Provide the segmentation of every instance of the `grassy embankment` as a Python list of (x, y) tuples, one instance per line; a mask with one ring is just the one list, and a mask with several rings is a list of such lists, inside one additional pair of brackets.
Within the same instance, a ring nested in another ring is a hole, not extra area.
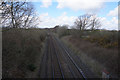
[(3, 78), (33, 78), (37, 77), (38, 69), (39, 71), (40, 62), (41, 58), (40, 58), (42, 54), (45, 40), (46, 34), (45, 30), (35, 29), (31, 28), (33, 29), (4, 29), (3, 27), (2, 34), (2, 54), (3, 62), (2, 60), (3, 64), (2, 65), (3, 69), (2, 67), (3, 72), (2, 74)]
[(94, 72), (100, 76), (98, 77), (102, 77), (102, 72), (104, 69), (109, 72), (110, 75), (115, 75), (113, 74), (117, 75), (118, 69), (118, 32), (114, 31), (91, 31), (93, 32), (87, 31), (83, 31), (85, 32), (81, 34), (79, 31), (75, 30), (76, 31), (72, 30), (68, 30), (64, 31), (62, 29), (62, 31), (59, 35), (64, 43), (70, 48), (71, 48), (76, 55), (79, 56), (82, 61), (86, 64), (87, 64), (90, 69)]

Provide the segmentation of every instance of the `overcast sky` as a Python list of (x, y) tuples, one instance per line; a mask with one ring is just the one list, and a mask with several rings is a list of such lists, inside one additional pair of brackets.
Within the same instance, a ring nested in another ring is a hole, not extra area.
[(39, 14), (37, 15), (41, 21), (39, 25), (40, 28), (44, 28), (48, 27), (46, 28), (54, 27), (56, 25), (62, 25), (67, 24), (71, 26), (73, 25), (75, 20), (77, 17), (86, 13), (92, 13), (97, 15), (97, 17), (99, 17), (102, 24), (102, 29), (107, 29), (111, 30), (116, 29), (114, 30), (118, 29), (118, 1), (120, 0), (39, 0), (41, 1), (35, 0), (37, 1), (33, 2), (34, 5), (37, 13)]

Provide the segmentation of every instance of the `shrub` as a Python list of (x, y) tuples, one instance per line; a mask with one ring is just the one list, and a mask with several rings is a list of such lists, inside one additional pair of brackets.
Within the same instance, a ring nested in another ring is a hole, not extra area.
[[(116, 31), (117, 32), (107, 31), (101, 31), (103, 32), (98, 31), (94, 31), (90, 33), (90, 37), (84, 37), (86, 41), (87, 40), (93, 43), (98, 43), (96, 44), (105, 48), (113, 48), (118, 46), (118, 32)], [(89, 34), (88, 33), (88, 35), (89, 35)]]
[(62, 26), (64, 27), (60, 27), (57, 31), (58, 34), (60, 38), (62, 37), (70, 34), (69, 31), (66, 26)]
[[(20, 67), (19, 68), (20, 70), (26, 72), (26, 74), (28, 70), (27, 69), (31, 70), (29, 71), (34, 71), (36, 67), (32, 64), (36, 63), (36, 57), (41, 55), (42, 44), (45, 39), (46, 35), (46, 32), (44, 30), (36, 29), (16, 29), (18, 28), (12, 29), (12, 28), (8, 30), (7, 30), (3, 28), (2, 39), (2, 50), (3, 66), (3, 74), (2, 76), (6, 78), (9, 78), (10, 76), (9, 72), (10, 73), (12, 72), (12, 68)], [(24, 63), (24, 65), (20, 66), (20, 65)], [(13, 75), (15, 75), (14, 72)], [(12, 75), (11, 77), (13, 77)], [(13, 66), (14, 65), (16, 66)]]
[(35, 65), (34, 64), (30, 64), (26, 67), (28, 67), (28, 70), (33, 71), (36, 69)]

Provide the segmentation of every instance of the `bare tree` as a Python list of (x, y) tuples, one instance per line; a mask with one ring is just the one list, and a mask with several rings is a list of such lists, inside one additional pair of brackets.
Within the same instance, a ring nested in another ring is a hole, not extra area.
[(8, 18), (10, 18), (9, 12), (10, 14), (10, 8), (7, 4), (7, 2), (6, 4), (3, 0), (1, 3), (0, 1), (0, 8), (1, 14), (0, 18), (1, 16), (1, 21), (2, 25), (5, 25), (3, 26), (8, 25), (9, 21), (8, 23)]
[[(0, 6), (2, 6), (2, 16), (4, 20), (3, 19), (3, 23), (7, 24), (7, 26), (15, 28), (18, 28), (25, 27), (23, 28), (30, 27), (30, 24), (32, 24), (32, 28), (33, 27), (35, 23), (36, 18), (37, 19), (34, 15), (34, 9), (33, 5), (29, 2), (20, 2), (14, 1), (16, 2), (10, 1), (5, 1), (7, 2), (2, 1)], [(34, 21), (34, 24), (31, 23), (33, 23)]]
[(76, 27), (77, 28), (81, 31), (84, 30), (88, 28), (90, 23), (89, 24), (91, 15), (85, 14), (86, 15), (79, 16), (74, 23), (75, 23)]
[(75, 23), (77, 29), (79, 29), (81, 31), (86, 30), (88, 28), (92, 30), (98, 29), (101, 25), (99, 18), (98, 18), (94, 15), (84, 14), (86, 15), (79, 16), (74, 23)]
[(92, 14), (91, 18), (90, 22), (91, 20), (90, 25), (90, 29), (93, 30), (97, 29), (102, 26), (101, 25), (99, 18), (97, 18), (94, 14), (93, 16)]

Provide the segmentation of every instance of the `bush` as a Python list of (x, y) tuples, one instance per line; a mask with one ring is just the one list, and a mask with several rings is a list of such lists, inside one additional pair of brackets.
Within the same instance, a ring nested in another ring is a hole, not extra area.
[(35, 65), (33, 64), (29, 64), (28, 66), (28, 70), (33, 71), (36, 69)]
[(99, 45), (105, 48), (111, 48), (118, 47), (118, 34), (116, 30), (116, 32), (108, 31), (94, 31), (89, 34), (91, 35), (88, 34), (90, 37), (87, 38), (86, 36), (85, 40), (87, 40), (93, 43), (97, 43), (97, 45)]
[(57, 31), (58, 34), (61, 39), (61, 37), (71, 34), (69, 32), (69, 28), (68, 30), (66, 26), (62, 26), (64, 27), (60, 27)]
[[(31, 70), (29, 71), (33, 71), (35, 70), (35, 66), (33, 65), (36, 61), (36, 57), (40, 55), (41, 54), (42, 44), (45, 39), (46, 35), (46, 32), (44, 30), (36, 29), (19, 29), (15, 28), (17, 29), (12, 29), (12, 28), (8, 30), (7, 30), (3, 28), (2, 39), (2, 47), (3, 51), (2, 49), (3, 66), (3, 74), (2, 76), (6, 78), (13, 77), (15, 75), (13, 72), (12, 77), (10, 73), (11, 73), (13, 69), (11, 68), (15, 68), (19, 67), (20, 71), (20, 72), (24, 72), (26, 73), (28, 70), (27, 69)], [(24, 66), (23, 64), (24, 62)], [(23, 75), (25, 76), (25, 74)], [(19, 72), (18, 73), (19, 75)]]

